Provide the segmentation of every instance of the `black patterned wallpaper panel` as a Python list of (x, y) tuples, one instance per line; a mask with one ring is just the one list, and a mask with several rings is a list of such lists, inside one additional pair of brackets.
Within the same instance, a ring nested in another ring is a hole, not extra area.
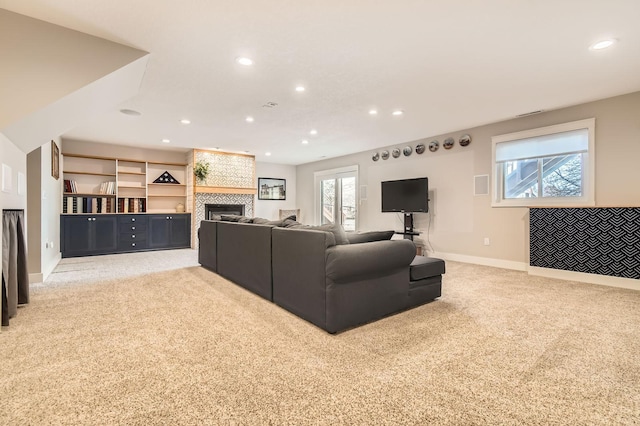
[(530, 266), (540, 267), (636, 279), (640, 279), (640, 208), (530, 208)]

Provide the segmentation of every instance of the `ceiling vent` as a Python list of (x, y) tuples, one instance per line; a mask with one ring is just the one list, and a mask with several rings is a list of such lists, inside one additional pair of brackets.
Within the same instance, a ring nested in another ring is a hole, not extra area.
[(274, 102), (268, 102), (263, 105), (262, 106), (262, 107), (267, 108), (273, 108), (277, 106), (278, 104)]
[(516, 114), (516, 118), (519, 118), (534, 115), (539, 114), (543, 112), (543, 110), (538, 110), (530, 112), (529, 112), (517, 115)]

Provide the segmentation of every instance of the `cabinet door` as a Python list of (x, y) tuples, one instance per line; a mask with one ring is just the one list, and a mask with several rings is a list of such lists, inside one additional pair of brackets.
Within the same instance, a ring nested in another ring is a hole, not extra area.
[(186, 247), (190, 246), (190, 230), (191, 226), (190, 221), (190, 215), (185, 214), (183, 215), (172, 215), (170, 220), (171, 226), (171, 238), (170, 242), (172, 247)]
[(74, 256), (89, 254), (92, 250), (92, 224), (91, 217), (87, 216), (63, 216), (61, 221), (63, 230), (62, 234), (63, 244), (63, 257)]
[(148, 219), (149, 232), (148, 237), (148, 243), (150, 248), (165, 248), (170, 246), (170, 226), (171, 220), (169, 214), (165, 215), (151, 215)]
[(117, 218), (114, 216), (92, 216), (93, 220), (92, 222), (93, 230), (93, 248), (96, 253), (110, 253), (116, 251), (117, 247), (117, 239), (118, 235), (117, 222)]

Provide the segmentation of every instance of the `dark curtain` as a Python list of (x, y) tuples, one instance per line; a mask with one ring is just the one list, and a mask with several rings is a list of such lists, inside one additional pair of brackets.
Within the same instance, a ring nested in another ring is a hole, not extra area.
[[(2, 295), (4, 308), (6, 299), (7, 313), (8, 318), (14, 317), (17, 313), (17, 306), (20, 304), (25, 304), (29, 302), (29, 281), (28, 276), (26, 244), (24, 230), (24, 212), (21, 210), (3, 210), (2, 257), (2, 272), (3, 290)], [(3, 321), (5, 316), (5, 309), (3, 309)]]

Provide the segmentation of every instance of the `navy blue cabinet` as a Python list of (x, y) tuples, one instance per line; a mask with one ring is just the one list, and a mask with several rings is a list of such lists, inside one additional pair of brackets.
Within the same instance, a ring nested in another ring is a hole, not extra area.
[(148, 214), (149, 224), (149, 248), (179, 248), (190, 247), (191, 214)]
[(61, 247), (62, 257), (70, 257), (161, 249), (180, 248), (189, 248), (191, 241), (191, 216), (188, 212), (183, 214), (135, 214), (61, 215)]

